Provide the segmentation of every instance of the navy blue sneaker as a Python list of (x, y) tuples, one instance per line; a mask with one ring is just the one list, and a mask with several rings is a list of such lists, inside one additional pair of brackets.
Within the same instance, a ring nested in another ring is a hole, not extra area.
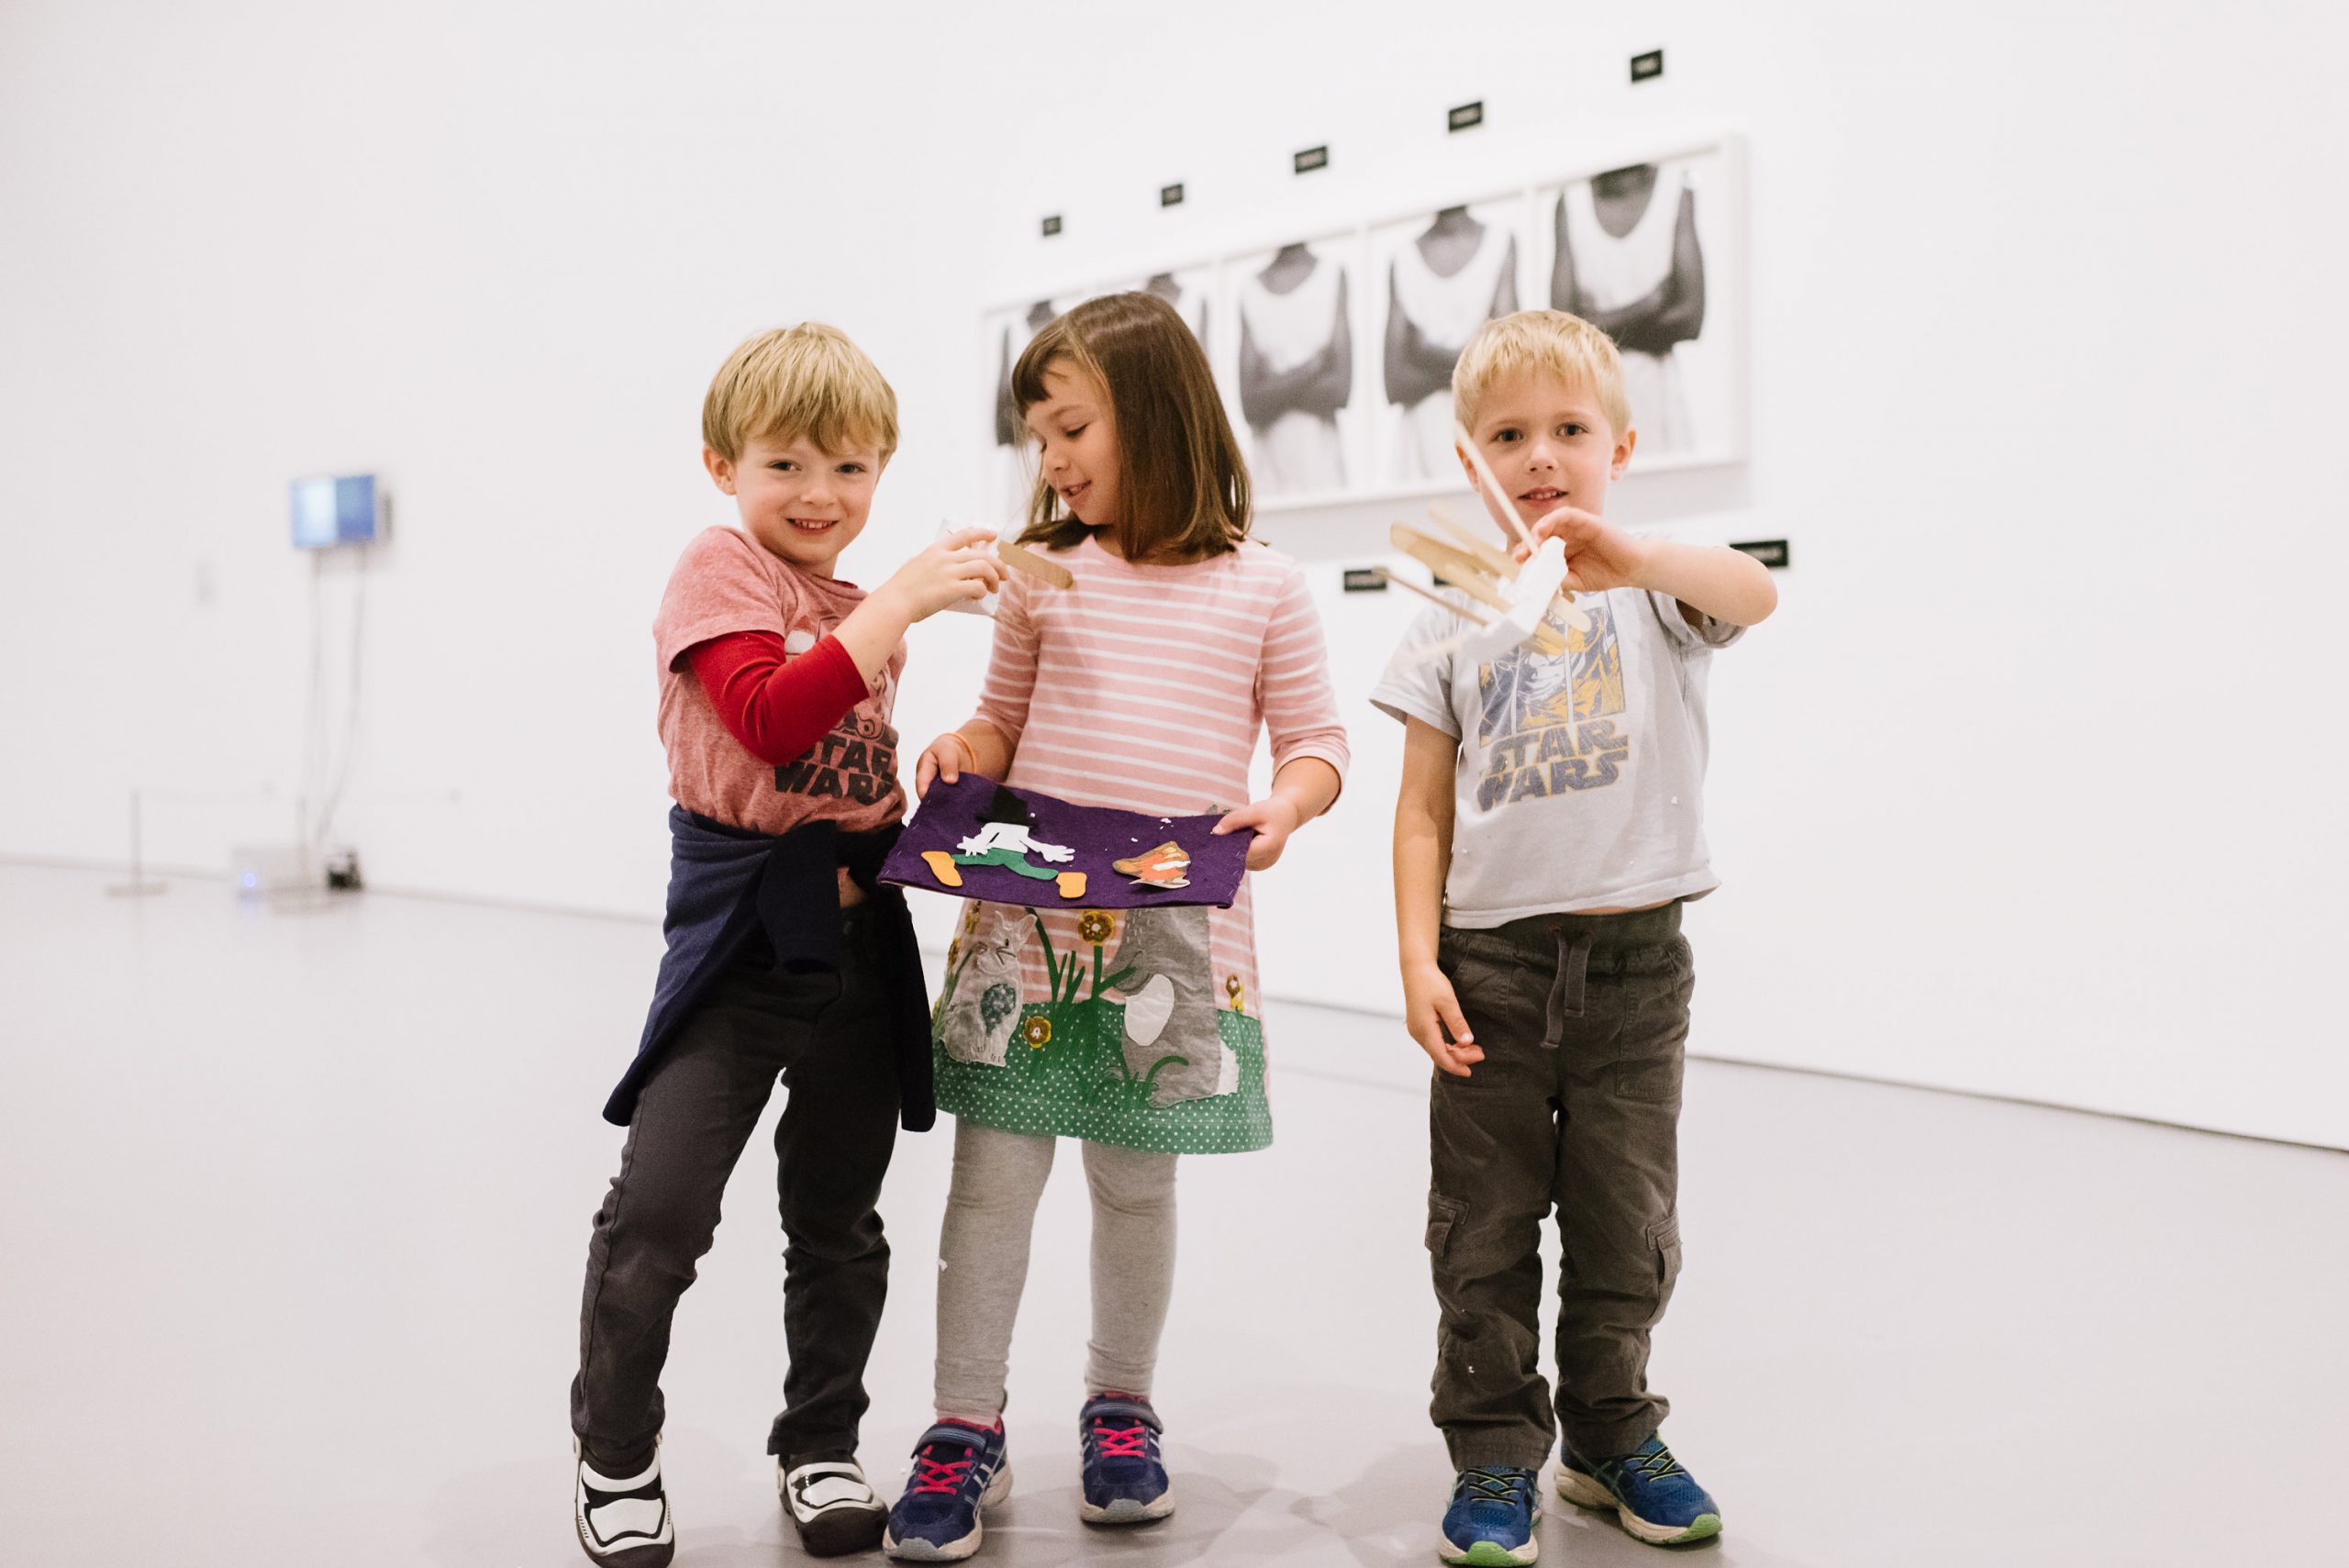
[(1585, 1459), (1565, 1447), (1554, 1484), (1561, 1497), (1583, 1508), (1614, 1509), (1624, 1531), (1649, 1544), (1674, 1545), (1720, 1535), (1723, 1526), (1717, 1503), (1675, 1459), (1657, 1435), (1631, 1453), (1597, 1460)]
[(1088, 1523), (1109, 1525), (1143, 1523), (1163, 1518), (1174, 1510), (1168, 1474), (1162, 1462), (1158, 1440), (1163, 1425), (1147, 1399), (1108, 1391), (1087, 1399), (1079, 1417), (1082, 1464), (1081, 1518)]
[(1479, 1466), (1460, 1471), (1442, 1528), (1443, 1545), (1438, 1556), (1446, 1563), (1497, 1567), (1535, 1562), (1539, 1549), (1535, 1533), (1541, 1515), (1536, 1471), (1508, 1466)]
[(882, 1544), (889, 1557), (917, 1562), (952, 1562), (969, 1558), (979, 1549), (982, 1538), (980, 1509), (999, 1503), (1008, 1493), (1012, 1477), (1008, 1464), (1005, 1429), (1000, 1420), (985, 1429), (963, 1421), (941, 1420), (926, 1431), (918, 1442), (907, 1487), (890, 1512)]

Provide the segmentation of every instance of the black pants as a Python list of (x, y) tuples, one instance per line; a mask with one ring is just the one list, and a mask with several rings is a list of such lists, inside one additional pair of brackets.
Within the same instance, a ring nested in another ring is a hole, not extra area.
[[(1635, 1450), (1663, 1421), (1668, 1404), (1646, 1387), (1650, 1331), (1662, 1316), (1679, 1269), (1676, 1138), (1693, 967), (1676, 905), (1624, 915), (1535, 917), (1487, 930), (1442, 930), (1438, 956), (1484, 1057), (1465, 1080), (1438, 1072), (1431, 1091), (1431, 1186), (1427, 1240), (1442, 1316), (1432, 1410), (1455, 1465), (1542, 1466), (1559, 1427), (1578, 1453), (1602, 1457)], [(1555, 1424), (1539, 1362), (1540, 1227), (1554, 1207), (1562, 1239)]]
[(769, 1452), (798, 1455), (852, 1451), (868, 1399), (863, 1375), (885, 1302), (889, 1251), (874, 1206), (893, 1150), (899, 1109), (896, 1079), (874, 941), (863, 910), (845, 913), (840, 973), (785, 973), (768, 965), (765, 951), (727, 969), (686, 1021), (640, 1095), (617, 1175), (594, 1221), (582, 1310), (580, 1370), (572, 1388), (572, 1427), (598, 1469), (618, 1477), (637, 1473), (650, 1459), (665, 1414), (659, 1384), (675, 1307), (713, 1238), (725, 1184), (779, 1076), (789, 1094), (774, 1136), (785, 1254), (784, 1325), (789, 1358), (783, 1410), (771, 1427)]

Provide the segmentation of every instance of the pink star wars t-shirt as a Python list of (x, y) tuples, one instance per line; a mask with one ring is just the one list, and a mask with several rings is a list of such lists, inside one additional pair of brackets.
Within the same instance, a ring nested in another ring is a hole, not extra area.
[(905, 804), (896, 767), (897, 738), (890, 719), (906, 650), (901, 642), (875, 688), (814, 747), (791, 762), (771, 768), (730, 735), (685, 656), (696, 644), (731, 633), (762, 630), (783, 638), (787, 656), (802, 654), (836, 628), (866, 595), (852, 584), (807, 573), (786, 563), (736, 529), (712, 526), (691, 540), (672, 574), (654, 623), (661, 681), (658, 728), (668, 758), (671, 795), (683, 807), (734, 827), (779, 835), (821, 817), (852, 832), (874, 829), (901, 820)]

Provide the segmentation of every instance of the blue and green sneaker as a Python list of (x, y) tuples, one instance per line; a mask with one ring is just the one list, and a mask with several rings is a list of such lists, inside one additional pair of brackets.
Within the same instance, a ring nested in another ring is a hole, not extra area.
[(1720, 1535), (1723, 1527), (1718, 1505), (1676, 1460), (1657, 1435), (1631, 1453), (1596, 1460), (1586, 1459), (1565, 1447), (1554, 1484), (1561, 1498), (1589, 1510), (1613, 1508), (1624, 1530), (1644, 1543), (1673, 1546)]
[(1479, 1466), (1460, 1471), (1442, 1528), (1443, 1545), (1438, 1555), (1444, 1563), (1501, 1567), (1535, 1562), (1539, 1549), (1535, 1533), (1541, 1512), (1536, 1471), (1508, 1466)]

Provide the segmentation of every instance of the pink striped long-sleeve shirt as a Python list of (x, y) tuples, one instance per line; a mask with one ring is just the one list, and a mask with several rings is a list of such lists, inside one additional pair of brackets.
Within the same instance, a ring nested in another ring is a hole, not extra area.
[[(1249, 771), (1260, 731), (1268, 731), (1275, 772), (1297, 757), (1319, 757), (1344, 777), (1350, 755), (1330, 679), (1324, 640), (1302, 572), (1289, 556), (1253, 542), (1204, 561), (1174, 566), (1130, 563), (1091, 539), (1052, 556), (1075, 576), (1072, 588), (1056, 589), (1014, 572), (1002, 591), (993, 652), (977, 712), (1014, 747), (1008, 783), (1077, 802), (1173, 816), (1238, 807), (1251, 799)], [(1211, 943), (1219, 984), (1252, 1016), (1259, 1012), (1250, 889), (1245, 881), (1231, 909), (1211, 911)], [(1055, 947), (1074, 951), (1076, 912), (1046, 913)], [(1023, 957), (1023, 995), (1046, 991), (1042, 959), (1031, 945)]]

